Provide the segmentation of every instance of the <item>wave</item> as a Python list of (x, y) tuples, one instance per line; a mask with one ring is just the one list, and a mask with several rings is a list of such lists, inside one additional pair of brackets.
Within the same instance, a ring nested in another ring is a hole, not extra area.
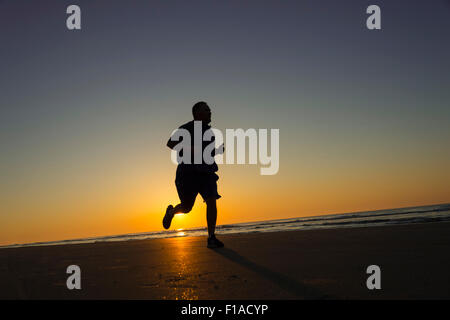
[[(219, 225), (216, 228), (220, 234), (247, 233), (284, 231), (350, 227), (373, 226), (439, 222), (450, 222), (450, 204), (441, 204), (427, 206), (402, 208), (348, 213), (318, 216), (251, 222), (236, 224)], [(175, 237), (198, 236), (203, 236), (207, 234), (207, 228), (194, 228), (190, 229), (162, 231), (116, 235), (45, 242), (38, 242), (26, 244), (17, 244), (4, 246), (0, 246), (0, 248), (10, 248), (34, 246), (42, 246), (72, 244), (124, 241)]]

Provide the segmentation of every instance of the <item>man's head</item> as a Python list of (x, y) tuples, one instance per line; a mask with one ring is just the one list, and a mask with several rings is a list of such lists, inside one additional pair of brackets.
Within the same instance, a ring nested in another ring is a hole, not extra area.
[(211, 122), (211, 111), (209, 107), (206, 102), (200, 101), (195, 104), (192, 109), (194, 120), (198, 121), (202, 121), (207, 124)]

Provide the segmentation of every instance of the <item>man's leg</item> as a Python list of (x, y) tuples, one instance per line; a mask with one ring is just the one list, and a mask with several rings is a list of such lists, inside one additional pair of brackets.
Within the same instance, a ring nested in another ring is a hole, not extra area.
[(185, 204), (181, 203), (172, 208), (172, 204), (167, 207), (166, 213), (163, 219), (163, 225), (165, 229), (169, 229), (171, 224), (171, 222), (175, 214), (180, 213), (187, 213), (191, 211), (193, 204), (194, 203)]
[(184, 213), (188, 213), (192, 210), (192, 206), (183, 205), (182, 203), (181, 203), (177, 205), (171, 210), (171, 214)]
[(208, 237), (207, 243), (208, 248), (219, 248), (225, 245), (215, 237), (215, 233), (217, 217), (217, 213), (216, 200), (221, 197), (217, 192), (217, 184), (216, 182), (219, 177), (215, 174), (204, 174), (199, 181), (201, 182), (200, 186), (199, 191), (207, 206), (207, 215)]
[(205, 201), (207, 205), (207, 216), (208, 232), (208, 236), (207, 247), (210, 248), (219, 248), (224, 246), (224, 244), (219, 240), (215, 237), (215, 231), (217, 216), (216, 198), (209, 198)]
[(180, 203), (174, 207), (170, 205), (166, 208), (166, 213), (163, 219), (163, 225), (165, 229), (168, 229), (175, 214), (180, 213), (187, 213), (191, 211), (196, 199), (197, 193), (197, 187), (191, 175), (184, 173), (178, 166), (175, 183), (177, 190), (181, 203)]
[(207, 219), (208, 233), (209, 237), (211, 237), (215, 235), (215, 229), (217, 217), (217, 213), (216, 200), (215, 198), (210, 198), (205, 201), (207, 206)]
[(189, 192), (184, 194), (182, 193), (180, 189), (178, 189), (181, 202), (181, 203), (173, 207), (169, 205), (166, 211), (166, 213), (163, 219), (163, 225), (165, 229), (169, 229), (171, 224), (171, 222), (175, 214), (180, 213), (187, 213), (191, 211), (194, 204), (195, 203), (196, 193)]

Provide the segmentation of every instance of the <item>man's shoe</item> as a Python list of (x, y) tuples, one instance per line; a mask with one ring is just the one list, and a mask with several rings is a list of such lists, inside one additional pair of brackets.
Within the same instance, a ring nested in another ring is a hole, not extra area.
[(207, 241), (207, 247), (210, 248), (215, 248), (224, 247), (224, 244), (214, 236), (210, 237), (209, 237)]
[(166, 213), (163, 219), (163, 227), (168, 230), (171, 224), (172, 218), (173, 220), (174, 214), (170, 212), (173, 208), (173, 206), (172, 205), (169, 205), (166, 210)]

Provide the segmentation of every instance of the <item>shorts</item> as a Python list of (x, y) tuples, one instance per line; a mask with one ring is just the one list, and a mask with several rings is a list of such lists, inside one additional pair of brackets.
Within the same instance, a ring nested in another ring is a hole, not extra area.
[(217, 174), (213, 172), (208, 172), (196, 171), (192, 169), (180, 166), (177, 167), (176, 178), (175, 182), (178, 194), (182, 205), (186, 208), (190, 209), (194, 205), (197, 194), (200, 193), (204, 201), (211, 198), (217, 199), (221, 198), (217, 191), (217, 181), (219, 178)]

